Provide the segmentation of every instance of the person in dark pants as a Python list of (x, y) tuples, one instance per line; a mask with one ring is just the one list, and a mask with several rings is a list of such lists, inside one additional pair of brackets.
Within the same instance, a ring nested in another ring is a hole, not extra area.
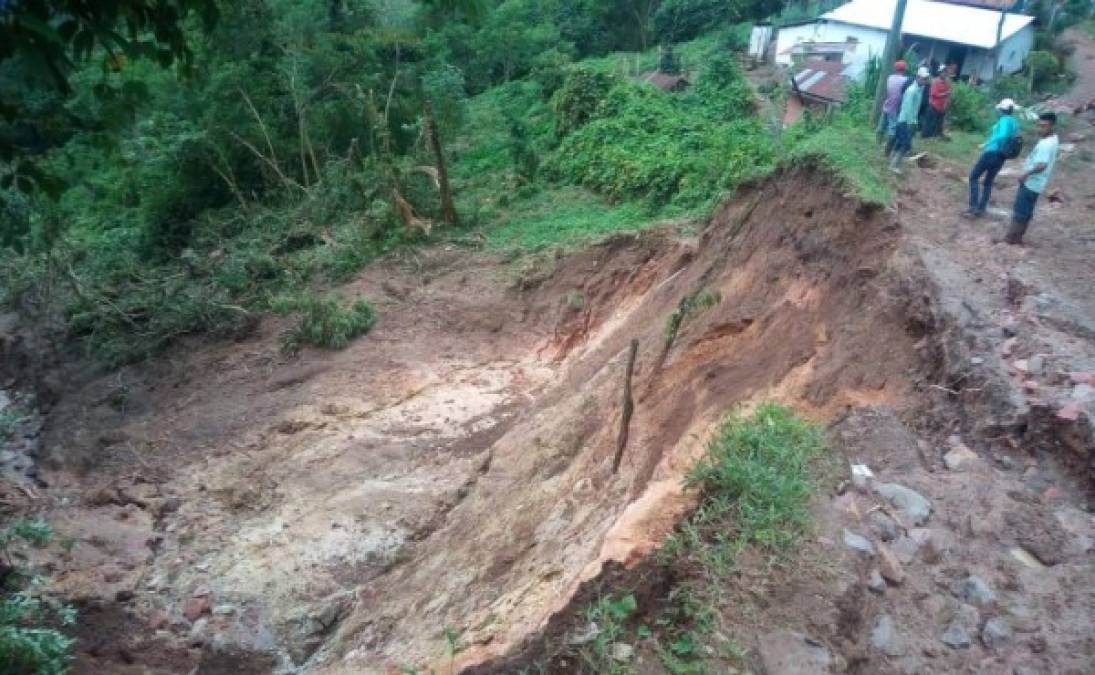
[(916, 81), (907, 87), (902, 96), (898, 114), (898, 122), (892, 151), (890, 157), (890, 169), (895, 173), (901, 174), (900, 165), (905, 156), (911, 151), (913, 136), (916, 130), (920, 106), (930, 74), (926, 67), (921, 67), (917, 72)]
[(962, 215), (975, 218), (981, 217), (985, 212), (990, 199), (994, 180), (1006, 161), (1004, 153), (1006, 145), (1012, 137), (1019, 133), (1018, 124), (1014, 117), (1015, 103), (1011, 98), (1004, 98), (996, 106), (999, 117), (991, 132), (988, 140), (980, 146), (983, 151), (969, 174), (969, 207)]
[(1033, 215), (1038, 198), (1044, 192), (1056, 163), (1059, 143), (1055, 130), (1057, 118), (1053, 112), (1040, 114), (1037, 126), (1039, 141), (1028, 157), (1019, 179), (1019, 187), (1014, 204), (1011, 225), (1003, 241), (1012, 245), (1021, 245), (1025, 234)]

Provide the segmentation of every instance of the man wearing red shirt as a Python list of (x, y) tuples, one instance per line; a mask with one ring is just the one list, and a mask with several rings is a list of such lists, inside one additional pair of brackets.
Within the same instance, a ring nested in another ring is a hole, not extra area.
[(929, 92), (929, 103), (925, 118), (925, 123), (921, 135), (926, 138), (930, 137), (941, 136), (943, 132), (943, 124), (947, 108), (948, 108), (952, 91), (950, 66), (945, 65), (940, 67), (938, 75), (931, 84)]

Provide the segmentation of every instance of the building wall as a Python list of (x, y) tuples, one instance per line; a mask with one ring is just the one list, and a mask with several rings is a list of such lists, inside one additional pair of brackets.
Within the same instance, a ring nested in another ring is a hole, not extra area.
[(758, 25), (754, 26), (751, 32), (749, 51), (749, 55), (755, 58), (764, 60), (772, 39), (774, 30), (771, 25)]
[(1003, 42), (997, 61), (997, 68), (1007, 74), (1015, 73), (1021, 69), (1034, 45), (1035, 33), (1034, 25), (1030, 24)]
[(819, 24), (815, 23), (786, 27), (779, 30), (776, 37), (776, 49), (775, 64), (789, 66), (792, 62), (791, 55), (785, 52), (799, 42), (818, 40), (817, 33)]
[(791, 55), (783, 53), (799, 42), (810, 41), (844, 43), (853, 37), (859, 44), (855, 51), (845, 58), (844, 63), (865, 63), (873, 56), (881, 56), (885, 47), (887, 32), (882, 30), (834, 22), (820, 22), (816, 23), (788, 27), (779, 30), (776, 41), (776, 63), (780, 65), (792, 65)]
[(818, 40), (829, 42), (846, 42), (853, 37), (859, 44), (854, 54), (854, 60), (858, 62), (866, 62), (873, 56), (881, 57), (885, 50), (888, 31), (867, 27), (858, 26), (836, 22), (827, 22), (821, 25)]

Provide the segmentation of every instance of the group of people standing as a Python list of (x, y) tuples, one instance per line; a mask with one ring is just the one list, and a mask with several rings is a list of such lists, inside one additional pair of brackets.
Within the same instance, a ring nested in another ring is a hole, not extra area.
[[(947, 65), (940, 66), (933, 80), (928, 66), (919, 67), (914, 77), (907, 74), (907, 63), (898, 60), (886, 82), (886, 94), (881, 113), (878, 131), (880, 141), (884, 139), (891, 170), (900, 175), (902, 161), (911, 150), (913, 137), (918, 128), (922, 137), (942, 136), (944, 120), (950, 101), (954, 68)], [(985, 143), (980, 145), (981, 153), (969, 175), (969, 206), (961, 215), (974, 219), (982, 217), (987, 210), (995, 179), (1008, 159), (1019, 158), (1022, 148), (1021, 130), (1016, 115), (1018, 106), (1011, 98), (1005, 98), (995, 105), (997, 119)], [(1019, 175), (1019, 185), (1012, 211), (1011, 224), (1004, 237), (994, 240), (1014, 245), (1021, 245), (1039, 196), (1044, 192), (1056, 162), (1059, 142), (1056, 133), (1057, 116), (1050, 111), (1038, 116), (1037, 125), (1038, 142), (1029, 154)]]
[(934, 79), (929, 65), (920, 66), (913, 77), (908, 75), (906, 61), (900, 60), (895, 63), (894, 71), (886, 80), (886, 92), (878, 129), (879, 138), (886, 140), (885, 152), (890, 159), (890, 167), (895, 173), (899, 173), (902, 160), (911, 151), (913, 138), (918, 129), (922, 138), (942, 136), (946, 113), (949, 106), (952, 91), (953, 65), (938, 65)]

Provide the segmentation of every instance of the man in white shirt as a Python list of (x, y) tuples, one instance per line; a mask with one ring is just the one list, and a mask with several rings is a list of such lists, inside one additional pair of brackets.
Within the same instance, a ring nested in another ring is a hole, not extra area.
[(1020, 176), (1020, 184), (1014, 205), (1011, 225), (1003, 241), (1012, 245), (1021, 245), (1028, 226), (1033, 216), (1035, 206), (1039, 196), (1043, 193), (1050, 178), (1057, 159), (1059, 141), (1055, 131), (1056, 115), (1050, 111), (1040, 115), (1037, 125), (1037, 129), (1040, 139), (1027, 158)]

